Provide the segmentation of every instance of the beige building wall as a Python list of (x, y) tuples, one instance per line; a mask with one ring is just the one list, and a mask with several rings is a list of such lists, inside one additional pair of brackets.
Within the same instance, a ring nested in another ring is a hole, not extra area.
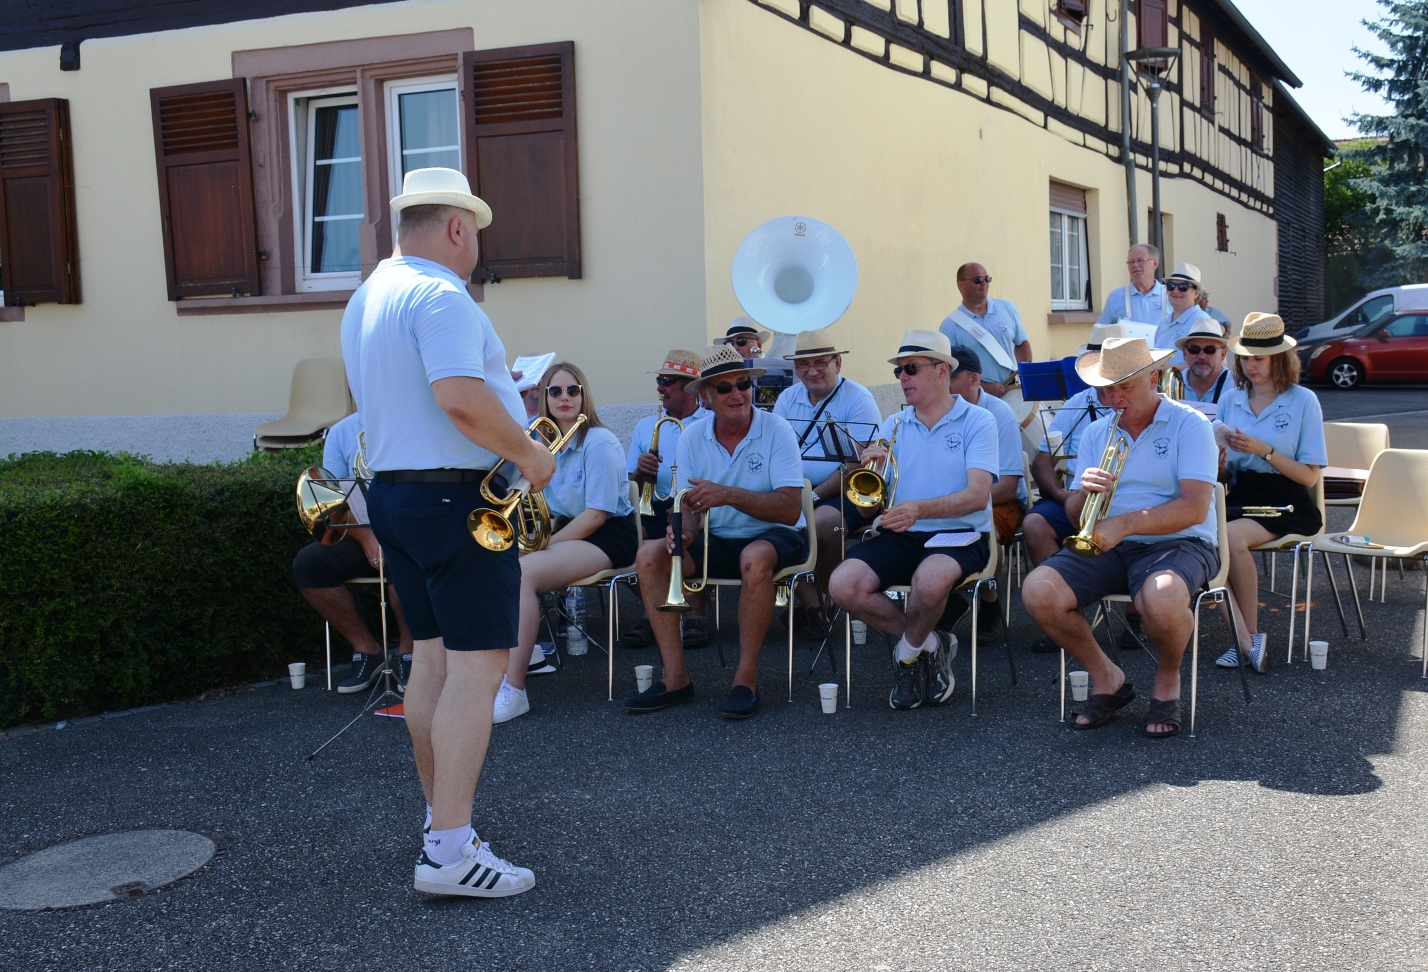
[(25, 322), (0, 323), (0, 417), (284, 411), (294, 364), (309, 356), (337, 356), (340, 312), (330, 310), (179, 318), (166, 296), (149, 88), (230, 78), (232, 51), (469, 27), (479, 49), (569, 40), (575, 41), (584, 280), (514, 279), (486, 287), (485, 305), (511, 354), (552, 350), (585, 365), (601, 402), (653, 400), (643, 375), (670, 344), (699, 347), (704, 339), (703, 188), (701, 183), (699, 7), (694, 0), (454, 0), (400, 3), (83, 43), (83, 70), (61, 73), (55, 47), (0, 53), (0, 82), (9, 83), (11, 99), (68, 98), (72, 119), (83, 305), (26, 307)]

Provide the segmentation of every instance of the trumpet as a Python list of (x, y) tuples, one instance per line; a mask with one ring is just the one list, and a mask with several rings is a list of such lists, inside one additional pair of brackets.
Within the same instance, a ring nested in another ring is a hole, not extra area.
[(1185, 396), (1185, 383), (1182, 373), (1167, 364), (1161, 371), (1157, 387), (1158, 391), (1173, 400), (1183, 400)]
[[(668, 500), (670, 496), (660, 497), (656, 493), (657, 481), (657, 476), (655, 481), (643, 484), (639, 497), (638, 512), (640, 516), (656, 516), (652, 502)], [(677, 426), (682, 433), (684, 429), (682, 422), (670, 416), (665, 416), (656, 421), (651, 437), (650, 452), (659, 458), (659, 446), (661, 426), (667, 422), (671, 422)], [(673, 489), (674, 477), (677, 472), (677, 466), (671, 463), (671, 480)]]
[(693, 487), (687, 487), (675, 492), (670, 521), (672, 534), (676, 544), (676, 551), (671, 559), (670, 583), (666, 601), (656, 608), (662, 612), (688, 612), (691, 607), (686, 598), (685, 593), (699, 593), (707, 587), (708, 575), (710, 518), (705, 513), (703, 527), (704, 552), (703, 559), (703, 577), (695, 584), (686, 583), (683, 578), (682, 565), (682, 499)]
[(1227, 507), (1226, 511), (1230, 518), (1244, 517), (1263, 518), (1277, 518), (1285, 514), (1294, 512), (1295, 508), (1292, 504), (1280, 507), (1270, 506), (1259, 506), (1255, 505), (1236, 507)]
[(894, 451), (901, 422), (901, 418), (895, 420), (890, 440), (879, 440), (878, 444), (886, 447), (887, 455), (883, 460), (873, 459), (849, 475), (846, 480), (845, 493), (850, 502), (861, 509), (872, 509), (882, 506), (889, 509), (893, 504), (899, 473)]
[[(1117, 486), (1113, 483), (1109, 490), (1092, 495), (1086, 502), (1081, 513), (1079, 531), (1062, 542), (1065, 548), (1083, 556), (1100, 556), (1102, 552), (1094, 537), (1096, 527), (1108, 512)], [(1118, 427), (1122, 412), (1117, 409), (1111, 421), (1107, 443), (1097, 467), (1117, 477), (1121, 476), (1128, 454), (1127, 440), (1118, 436)]]
[[(495, 496), (491, 488), (496, 473), (507, 460), (503, 459), (496, 463), (480, 483), (480, 496), (497, 509), (475, 509), (467, 517), (467, 528), (474, 540), (488, 550), (499, 552), (507, 550), (515, 543), (525, 553), (545, 548), (551, 534), (551, 520), (548, 507), (543, 497), (530, 491), (529, 482), (522, 477), (511, 486), (504, 497)], [(558, 425), (550, 418), (542, 416), (533, 421), (526, 431), (539, 433), (553, 454), (559, 454), (586, 422), (586, 416), (581, 414), (567, 433), (560, 434)], [(548, 439), (547, 432), (555, 437)]]

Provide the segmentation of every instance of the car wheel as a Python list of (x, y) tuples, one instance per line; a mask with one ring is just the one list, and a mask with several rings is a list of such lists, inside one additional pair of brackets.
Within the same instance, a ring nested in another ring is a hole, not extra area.
[(1343, 358), (1332, 363), (1328, 370), (1328, 376), (1335, 387), (1346, 390), (1358, 387), (1363, 381), (1363, 373), (1362, 366), (1355, 360), (1348, 358)]

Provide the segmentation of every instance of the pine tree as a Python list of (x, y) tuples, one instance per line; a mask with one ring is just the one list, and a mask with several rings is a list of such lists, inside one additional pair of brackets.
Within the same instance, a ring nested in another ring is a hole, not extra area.
[(1346, 159), (1365, 163), (1368, 175), (1352, 180), (1354, 187), (1369, 195), (1368, 211), (1383, 234), (1382, 238), (1392, 256), (1386, 263), (1365, 269), (1365, 286), (1383, 286), (1428, 280), (1428, 0), (1378, 0), (1387, 12), (1377, 23), (1364, 22), (1388, 50), (1385, 55), (1354, 48), (1355, 53), (1368, 64), (1369, 72), (1348, 72), (1368, 91), (1379, 95), (1395, 109), (1393, 115), (1354, 115), (1351, 120), (1370, 141), (1342, 152)]

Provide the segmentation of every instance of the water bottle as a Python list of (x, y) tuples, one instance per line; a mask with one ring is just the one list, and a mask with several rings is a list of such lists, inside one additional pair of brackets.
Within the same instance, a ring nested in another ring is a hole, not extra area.
[(585, 616), (585, 592), (583, 587), (569, 587), (565, 595), (565, 610), (570, 622), (567, 631), (567, 652), (572, 656), (585, 655), (588, 650), (588, 643), (584, 634)]

